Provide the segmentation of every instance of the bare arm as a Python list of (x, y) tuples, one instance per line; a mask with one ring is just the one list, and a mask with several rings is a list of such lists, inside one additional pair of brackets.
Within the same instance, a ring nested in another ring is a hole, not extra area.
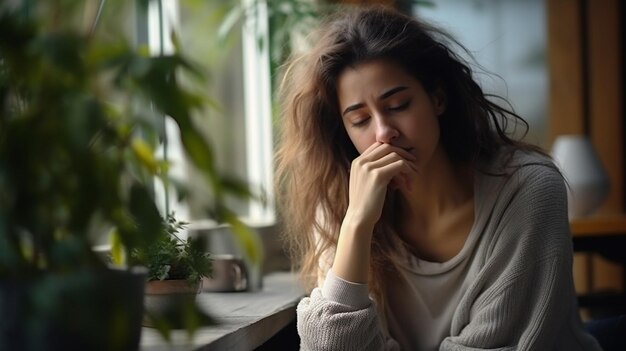
[(350, 204), (340, 230), (340, 234), (331, 269), (322, 286), (313, 290), (310, 297), (304, 298), (298, 306), (298, 330), (301, 340), (301, 350), (399, 350), (399, 345), (382, 330), (375, 306), (369, 298), (367, 282), (370, 261), (373, 227), (380, 217), (388, 185), (394, 178), (397, 184), (415, 172), (411, 162), (413, 156), (404, 150), (387, 144), (375, 143), (352, 163), (350, 183)]
[(387, 144), (375, 143), (352, 162), (350, 174), (349, 205), (346, 215), (342, 224), (332, 270), (340, 278), (357, 283), (367, 283), (373, 229), (381, 214), (388, 186), (392, 179), (405, 179), (403, 186), (409, 186), (407, 179), (416, 172), (411, 161), (415, 160), (414, 156), (402, 149)]

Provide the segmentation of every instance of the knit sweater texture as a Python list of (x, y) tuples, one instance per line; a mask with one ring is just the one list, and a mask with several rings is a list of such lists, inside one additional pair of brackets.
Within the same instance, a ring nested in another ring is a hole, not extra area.
[[(476, 171), (474, 179), (474, 223), (461, 251), (451, 259), (441, 263), (424, 261), (405, 250), (398, 251), (402, 263), (399, 274), (390, 275), (383, 283), (386, 298), (384, 311), (378, 311), (376, 302), (370, 297), (367, 285), (349, 282), (335, 276), (331, 270), (321, 279), (323, 283), (299, 303), (297, 310), (297, 325), (303, 350), (602, 350), (595, 339), (584, 331), (579, 315), (572, 275), (572, 246), (567, 214), (567, 196), (563, 179), (550, 161), (541, 155), (518, 151), (505, 163), (500, 156), (482, 172)], [(322, 270), (330, 268), (321, 263)]]

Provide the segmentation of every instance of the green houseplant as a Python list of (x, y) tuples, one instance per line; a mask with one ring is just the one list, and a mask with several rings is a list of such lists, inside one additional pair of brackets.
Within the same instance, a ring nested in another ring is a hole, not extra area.
[(186, 285), (196, 290), (199, 286), (202, 278), (211, 277), (211, 261), (210, 254), (202, 249), (202, 244), (196, 240), (183, 240), (178, 235), (181, 230), (187, 225), (187, 223), (178, 221), (172, 213), (166, 217), (167, 234), (162, 236), (144, 249), (137, 248), (131, 253), (132, 261), (146, 266), (148, 270), (148, 274), (147, 278), (149, 282), (169, 280), (177, 280), (184, 281)]
[[(177, 78), (182, 71), (202, 79), (192, 63), (179, 51), (170, 55), (150, 56), (145, 48), (134, 48), (123, 34), (110, 27), (105, 31), (94, 30), (100, 11), (86, 11), (88, 2), (23, 0), (0, 5), (0, 312), (0, 349), (40, 350), (75, 349), (103, 350), (136, 349), (139, 339), (146, 272), (122, 266), (135, 249), (144, 249), (167, 232), (167, 223), (163, 220), (155, 200), (152, 185), (155, 177), (170, 185), (167, 161), (156, 159), (153, 151), (163, 134), (163, 115), (172, 116), (179, 128), (184, 149), (190, 161), (201, 171), (211, 188), (216, 220), (239, 223), (222, 202), (227, 193), (245, 194), (242, 184), (219, 174), (213, 163), (210, 145), (194, 128), (191, 114), (206, 107), (207, 99), (182, 87)], [(113, 268), (92, 249), (95, 242), (106, 234), (114, 238), (114, 261), (123, 268)], [(130, 2), (117, 2), (105, 7), (102, 16), (124, 13)], [(147, 1), (137, 1), (138, 8), (147, 6)]]
[(131, 263), (146, 265), (147, 271), (144, 325), (157, 327), (165, 337), (169, 339), (169, 329), (177, 327), (184, 327), (191, 333), (197, 325), (212, 323), (212, 319), (199, 311), (194, 311), (195, 299), (201, 288), (202, 279), (211, 276), (212, 265), (210, 254), (204, 250), (204, 245), (200, 239), (192, 240), (183, 240), (177, 234), (188, 224), (177, 219), (170, 213), (165, 220), (167, 229), (166, 234), (161, 236), (145, 248), (135, 248), (131, 254)]

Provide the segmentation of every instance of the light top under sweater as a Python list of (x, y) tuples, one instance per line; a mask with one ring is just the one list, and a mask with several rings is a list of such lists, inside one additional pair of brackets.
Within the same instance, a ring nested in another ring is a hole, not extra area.
[(405, 250), (398, 250), (402, 262), (399, 275), (390, 275), (383, 284), (386, 290), (385, 313), (379, 316), (375, 302), (370, 299), (367, 285), (348, 282), (328, 271), (323, 284), (300, 302), (297, 309), (298, 327), (302, 350), (601, 350), (595, 339), (584, 331), (579, 315), (572, 277), (572, 247), (567, 214), (567, 198), (563, 178), (545, 157), (529, 153), (517, 152), (506, 166), (499, 158), (487, 169), (493, 173), (509, 173), (508, 177), (491, 175), (476, 171), (474, 179), (474, 223), (461, 251), (449, 261), (439, 263), (422, 260)]

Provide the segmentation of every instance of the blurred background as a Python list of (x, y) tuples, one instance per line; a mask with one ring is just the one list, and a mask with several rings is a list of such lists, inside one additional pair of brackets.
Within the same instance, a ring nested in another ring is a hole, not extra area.
[[(584, 218), (571, 218), (574, 238), (626, 237), (625, 205), (626, 131), (623, 105), (624, 83), (624, 6), (620, 0), (449, 0), (414, 1), (232, 0), (149, 0), (146, 7), (124, 0), (84, 0), (84, 6), (93, 8), (100, 18), (98, 25), (101, 35), (121, 32), (154, 55), (171, 53), (179, 47), (209, 79), (201, 81), (182, 75), (181, 83), (205, 94), (213, 106), (194, 115), (195, 126), (212, 146), (217, 168), (224, 174), (248, 184), (256, 197), (227, 197), (228, 206), (258, 235), (264, 258), (259, 274), (291, 268), (280, 241), (280, 219), (275, 209), (272, 173), (277, 109), (274, 92), (279, 76), (279, 67), (290, 53), (306, 45), (306, 35), (320, 17), (340, 6), (383, 3), (429, 21), (452, 34), (469, 50), (476, 77), (485, 91), (507, 98), (516, 112), (528, 121), (530, 129), (525, 139), (550, 151), (557, 137), (568, 135), (581, 136), (590, 141), (611, 187), (600, 204)], [(167, 116), (163, 116), (164, 134), (156, 154), (170, 162), (170, 176), (185, 186), (165, 188), (157, 181), (155, 193), (162, 211), (175, 213), (179, 219), (190, 223), (187, 235), (209, 236), (209, 250), (214, 253), (236, 253), (241, 250), (226, 227), (215, 221), (210, 207), (213, 195), (200, 174), (185, 158), (176, 124)], [(577, 291), (582, 295), (600, 296), (589, 301), (584, 312), (588, 318), (596, 311), (623, 308), (626, 273), (622, 267), (626, 250), (622, 241), (595, 242), (589, 245), (575, 244), (577, 249), (575, 267)], [(1, 6), (12, 6), (21, 0), (8, 0)]]
[[(288, 268), (288, 263), (281, 254), (279, 219), (274, 211), (272, 181), (272, 147), (274, 143), (275, 111), (274, 89), (279, 78), (277, 69), (291, 51), (306, 45), (306, 35), (317, 19), (335, 6), (384, 3), (431, 22), (455, 36), (471, 55), (464, 55), (472, 65), (477, 79), (485, 91), (507, 98), (515, 111), (530, 123), (526, 139), (550, 152), (558, 138), (573, 136), (589, 142), (601, 171), (583, 165), (582, 173), (601, 174), (600, 184), (593, 186), (600, 199), (582, 216), (571, 216), (576, 251), (575, 276), (577, 291), (591, 300), (581, 300), (586, 318), (592, 317), (591, 308), (600, 314), (607, 310), (617, 311), (625, 309), (624, 288), (626, 277), (623, 267), (625, 247), (623, 237), (626, 233), (625, 208), (626, 127), (623, 106), (624, 78), (624, 6), (617, 0), (525, 0), (339, 1), (292, 0), (225, 2), (163, 0), (163, 23), (168, 23), (180, 33), (185, 50), (206, 66), (212, 78), (206, 90), (220, 105), (220, 111), (201, 127), (214, 144), (219, 165), (228, 173), (245, 180), (261, 193), (263, 201), (233, 200), (231, 204), (261, 236), (265, 252), (264, 271)], [(185, 203), (170, 204), (193, 221), (199, 221), (198, 230), (212, 230), (212, 223), (204, 221), (203, 204), (205, 191), (181, 161), (180, 174), (197, 188)], [(171, 157), (176, 160), (175, 141), (169, 144)]]

